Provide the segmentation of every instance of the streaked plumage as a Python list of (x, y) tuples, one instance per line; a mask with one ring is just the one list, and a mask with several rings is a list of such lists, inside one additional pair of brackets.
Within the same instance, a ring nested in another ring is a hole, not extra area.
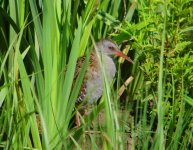
[[(89, 104), (97, 101), (101, 96), (103, 91), (103, 82), (102, 71), (100, 66), (99, 59), (97, 55), (96, 50), (93, 50), (90, 56), (89, 64), (88, 64), (87, 68), (78, 97), (76, 102), (77, 104), (81, 102), (86, 98)], [(112, 81), (114, 77), (116, 72), (116, 68), (112, 58), (111, 57), (116, 55), (124, 58), (131, 62), (132, 62), (132, 60), (121, 52), (116, 44), (109, 40), (102, 40), (98, 42), (97, 41), (96, 45), (102, 64), (104, 64), (104, 68), (109, 81), (110, 82)], [(74, 80), (76, 80), (77, 77), (82, 67), (82, 65), (85, 60), (85, 56), (79, 58), (77, 62)]]

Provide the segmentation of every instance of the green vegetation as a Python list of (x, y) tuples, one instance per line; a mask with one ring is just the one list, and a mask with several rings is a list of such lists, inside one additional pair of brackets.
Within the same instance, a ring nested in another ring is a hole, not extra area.
[[(133, 0), (48, 0), (0, 0), (0, 125), (0, 147), (4, 149), (74, 149), (172, 149), (193, 149), (193, 6), (193, 0), (157, 0), (153, 1)], [(117, 61), (118, 71), (114, 86), (104, 84), (104, 92), (99, 105), (95, 105), (87, 116), (81, 117), (81, 126), (77, 128), (70, 127), (75, 103), (86, 67), (87, 60), (82, 69), (77, 82), (73, 83), (73, 77), (77, 59), (84, 54), (88, 56), (94, 41), (103, 38), (110, 38), (127, 50), (136, 64), (132, 65), (127, 62)], [(127, 86), (123, 95), (119, 99), (118, 92), (121, 86), (131, 75), (135, 79)], [(76, 87), (71, 91), (72, 84)], [(41, 129), (37, 127), (41, 124)]]

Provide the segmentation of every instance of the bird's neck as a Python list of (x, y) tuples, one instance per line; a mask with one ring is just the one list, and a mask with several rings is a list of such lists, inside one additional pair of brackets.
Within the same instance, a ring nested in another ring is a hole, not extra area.
[[(99, 57), (98, 57), (96, 52), (95, 51), (91, 53), (91, 57), (90, 57), (92, 62), (95, 62), (91, 64), (95, 64), (95, 66), (92, 66), (100, 70), (102, 70), (102, 68), (101, 67), (105, 67), (103, 68), (105, 72), (105, 73), (110, 80), (112, 80), (114, 78), (116, 71), (116, 67), (114, 62), (112, 58), (109, 56), (105, 54), (99, 53)], [(100, 67), (100, 61), (101, 61), (101, 65), (102, 64)]]

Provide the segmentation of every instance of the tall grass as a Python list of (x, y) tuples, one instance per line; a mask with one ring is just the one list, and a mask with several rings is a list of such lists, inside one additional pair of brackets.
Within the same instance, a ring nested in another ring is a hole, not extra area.
[[(193, 34), (193, 9), (191, 0), (180, 1), (170, 0), (166, 2), (162, 0), (158, 1), (132, 1), (122, 0), (110, 1), (106, 0), (102, 1), (95, 0), (83, 1), (78, 0), (36, 1), (27, 1), (23, 0), (7, 1), (2, 0), (0, 4), (0, 73), (0, 148), (6, 149), (91, 149), (193, 149), (193, 143), (193, 71), (193, 52), (192, 48)], [(134, 66), (121, 60), (117, 62), (117, 78), (112, 85), (108, 84), (105, 70), (103, 70), (104, 88), (103, 95), (99, 104), (92, 106), (87, 116), (81, 116), (81, 126), (77, 128), (71, 127), (75, 103), (84, 76), (94, 42), (102, 38), (111, 38), (134, 59)], [(77, 58), (86, 54), (86, 60), (76, 81), (73, 82)], [(133, 81), (125, 87), (124, 94), (120, 97), (119, 92), (120, 86), (131, 76), (135, 77)]]

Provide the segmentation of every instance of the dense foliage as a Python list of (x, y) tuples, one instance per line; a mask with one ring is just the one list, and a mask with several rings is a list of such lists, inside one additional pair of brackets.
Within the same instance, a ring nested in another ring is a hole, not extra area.
[[(6, 149), (70, 149), (74, 148), (81, 149), (178, 149), (193, 149), (193, 6), (193, 0), (159, 0), (153, 1), (131, 0), (45, 0), (0, 0), (0, 126), (0, 147)], [(81, 71), (76, 83), (72, 83), (77, 59), (84, 54), (89, 58), (89, 52), (93, 43), (102, 38), (111, 38), (135, 61), (134, 66), (120, 60), (116, 62), (118, 71), (114, 86), (104, 84), (105, 89), (99, 105), (92, 106), (92, 110), (87, 115), (81, 118), (82, 125), (77, 128), (71, 126), (75, 103), (82, 81), (86, 67), (86, 63)], [(126, 87), (123, 95), (119, 96), (119, 89), (130, 76), (135, 78)], [(71, 90), (72, 84), (76, 87)]]

